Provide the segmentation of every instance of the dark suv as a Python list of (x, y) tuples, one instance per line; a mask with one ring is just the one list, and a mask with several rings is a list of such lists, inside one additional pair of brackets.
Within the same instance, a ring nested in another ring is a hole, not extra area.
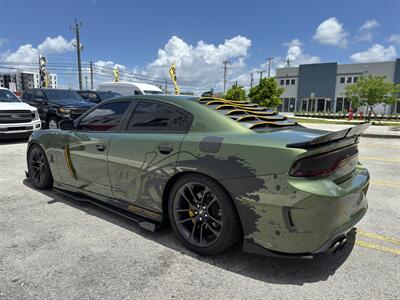
[(98, 91), (84, 90), (80, 90), (76, 92), (83, 98), (88, 101), (95, 103), (99, 103), (102, 101), (107, 100), (118, 96), (122, 96), (119, 93), (110, 91)]
[(58, 122), (64, 119), (75, 119), (77, 118), (96, 104), (85, 100), (73, 90), (36, 88), (34, 89), (27, 89), (24, 93), (22, 99), (25, 102), (37, 108), (39, 113), (40, 118), (46, 127), (52, 129), (58, 128)]

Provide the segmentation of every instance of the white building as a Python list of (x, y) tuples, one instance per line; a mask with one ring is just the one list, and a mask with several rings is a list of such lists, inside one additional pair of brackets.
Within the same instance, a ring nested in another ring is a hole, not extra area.
[[(276, 78), (277, 82), (284, 90), (282, 97), (283, 103), (279, 108), (280, 111), (288, 112), (301, 111), (318, 112), (322, 111), (339, 112), (344, 112), (350, 110), (351, 104), (345, 97), (345, 88), (350, 84), (357, 82), (361, 76), (375, 75), (385, 76), (387, 81), (396, 83), (400, 83), (400, 58), (393, 61), (351, 64), (323, 63), (303, 65), (297, 67), (281, 68), (277, 69)], [(400, 113), (400, 100), (392, 105), (378, 105), (374, 110), (380, 114)], [(359, 107), (357, 110), (365, 112), (366, 107)]]
[[(27, 71), (16, 71), (14, 72), (0, 73), (0, 87), (4, 87), (9, 88), (9, 83), (11, 82), (16, 84), (17, 91), (21, 92), (28, 88), (39, 88), (39, 72)], [(49, 74), (49, 88), (57, 89), (58, 85), (57, 74)]]

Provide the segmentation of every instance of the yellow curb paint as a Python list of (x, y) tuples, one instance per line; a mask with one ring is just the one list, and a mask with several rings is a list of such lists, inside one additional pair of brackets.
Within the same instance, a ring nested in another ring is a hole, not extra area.
[(380, 157), (364, 156), (360, 156), (359, 159), (362, 160), (371, 160), (376, 161), (389, 162), (400, 163), (400, 159), (396, 159)]
[(358, 240), (356, 240), (355, 245), (359, 245), (358, 246), (367, 248), (379, 251), (390, 253), (397, 255), (400, 255), (400, 250), (376, 244), (362, 241)]
[(390, 237), (378, 234), (366, 232), (361, 230), (357, 230), (357, 235), (369, 238), (383, 241), (395, 244), (400, 245), (400, 240)]
[(384, 186), (389, 187), (400, 188), (400, 184), (396, 182), (391, 181), (375, 180), (371, 180), (371, 184), (374, 185)]

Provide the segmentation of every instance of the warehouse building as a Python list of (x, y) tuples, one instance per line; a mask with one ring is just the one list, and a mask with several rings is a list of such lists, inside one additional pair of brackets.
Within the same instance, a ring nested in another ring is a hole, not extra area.
[[(361, 76), (385, 76), (387, 80), (396, 83), (400, 83), (400, 58), (394, 61), (378, 62), (350, 64), (324, 63), (300, 65), (299, 67), (278, 68), (276, 74), (276, 78), (278, 85), (284, 89), (282, 96), (282, 104), (278, 109), (284, 112), (306, 111), (309, 112), (333, 112), (337, 113), (350, 111), (351, 103), (345, 98), (345, 88), (350, 84), (356, 83)], [(389, 105), (379, 104), (374, 110), (379, 114), (384, 114), (400, 113), (400, 98), (395, 104)], [(367, 107), (360, 107), (354, 110), (365, 112)]]

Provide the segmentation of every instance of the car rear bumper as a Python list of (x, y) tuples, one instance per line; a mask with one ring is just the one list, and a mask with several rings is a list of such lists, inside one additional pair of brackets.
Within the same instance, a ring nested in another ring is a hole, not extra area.
[(32, 133), (34, 131), (40, 130), (41, 128), (41, 122), (38, 118), (38, 120), (34, 120), (28, 123), (20, 123), (4, 124), (0, 124), (0, 138), (10, 138), (14, 136), (19, 136), (28, 135)]
[[(369, 173), (363, 166), (359, 165), (348, 180), (339, 184), (329, 179), (321, 179), (313, 180), (301, 178), (293, 178), (286, 175), (276, 176), (263, 176), (264, 188), (257, 191), (258, 201), (250, 194), (248, 198), (242, 196), (238, 198), (233, 194), (244, 232), (244, 243), (243, 247), (245, 251), (260, 253), (260, 249), (265, 249), (264, 254), (279, 253), (279, 256), (285, 255), (290, 256), (307, 256), (327, 251), (336, 240), (342, 238), (365, 215), (368, 205), (366, 197), (369, 181)], [(228, 191), (235, 190), (234, 185), (252, 184), (245, 182), (252, 179), (241, 179), (240, 182), (236, 180), (227, 180), (223, 182)]]

